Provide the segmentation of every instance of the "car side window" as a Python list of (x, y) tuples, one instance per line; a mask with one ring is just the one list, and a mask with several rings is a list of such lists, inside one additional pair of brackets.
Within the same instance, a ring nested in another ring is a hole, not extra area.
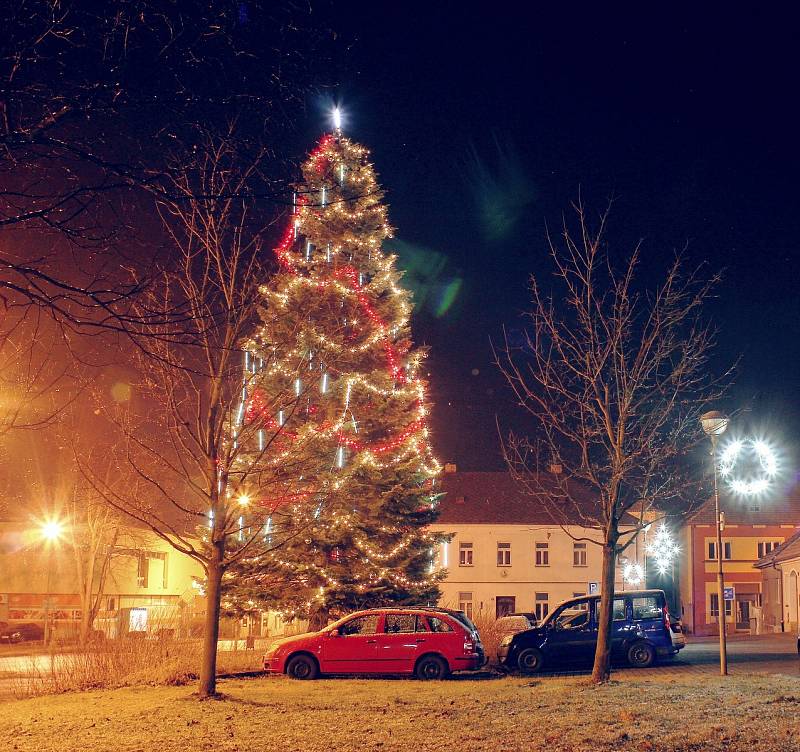
[(340, 635), (345, 636), (351, 636), (375, 634), (377, 631), (379, 616), (377, 613), (368, 615), (357, 617), (341, 625), (338, 629)]
[(613, 621), (624, 621), (626, 618), (626, 613), (625, 602), (624, 598), (615, 598), (613, 602), (612, 617)]
[(426, 631), (424, 625), (419, 617), (415, 614), (387, 614), (385, 618), (384, 632), (389, 634), (396, 633), (410, 633), (422, 631)]
[(428, 621), (432, 632), (443, 633), (453, 632), (452, 626), (444, 620), (438, 617), (428, 616)]
[(662, 617), (662, 612), (657, 596), (632, 597), (633, 619), (636, 620), (656, 619)]

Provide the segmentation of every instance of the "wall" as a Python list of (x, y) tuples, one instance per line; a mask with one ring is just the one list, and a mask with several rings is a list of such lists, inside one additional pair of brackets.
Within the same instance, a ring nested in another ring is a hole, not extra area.
[[(587, 591), (589, 582), (599, 582), (602, 568), (601, 547), (591, 542), (586, 543), (587, 566), (573, 566), (573, 539), (558, 526), (469, 524), (457, 525), (438, 524), (431, 527), (431, 531), (455, 533), (451, 541), (438, 552), (438, 565), (448, 571), (448, 577), (441, 587), (443, 594), (439, 605), (458, 608), (460, 592), (472, 593), (473, 615), (480, 613), (493, 617), (496, 613), (498, 597), (515, 597), (515, 611), (536, 612), (536, 593), (547, 593), (549, 610), (562, 601)], [(497, 566), (497, 542), (511, 543), (511, 566)], [(549, 566), (535, 566), (535, 542), (549, 543)], [(473, 543), (473, 566), (459, 565), (460, 543)], [(575, 536), (600, 541), (600, 532), (574, 526), (569, 531)], [(618, 569), (617, 589), (622, 589), (621, 570)], [(629, 557), (635, 559), (635, 550), (632, 546)]]
[[(681, 600), (684, 613), (691, 616), (684, 623), (697, 635), (718, 635), (717, 617), (710, 615), (711, 594), (717, 594), (717, 560), (708, 558), (708, 543), (716, 541), (714, 524), (688, 525), (684, 530), (682, 555), (685, 560), (680, 570), (687, 572), (681, 579)], [(753, 566), (758, 559), (758, 542), (768, 542), (781, 543), (795, 531), (795, 526), (775, 525), (727, 525), (723, 533), (723, 548), (726, 541), (731, 544), (731, 559), (722, 558), (726, 586), (735, 588), (737, 602), (732, 605), (728, 628), (729, 633), (736, 630), (734, 620), (743, 613), (742, 608), (750, 609), (758, 603), (762, 590), (762, 573)]]

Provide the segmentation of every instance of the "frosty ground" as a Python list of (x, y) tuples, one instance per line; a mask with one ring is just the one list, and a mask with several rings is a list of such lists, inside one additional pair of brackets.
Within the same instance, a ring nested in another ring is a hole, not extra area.
[(800, 679), (788, 676), (693, 677), (686, 682), (669, 676), (619, 680), (601, 688), (590, 685), (584, 677), (554, 678), (465, 678), (428, 683), (410, 680), (360, 679), (328, 679), (304, 684), (280, 677), (220, 681), (223, 699), (199, 703), (191, 687), (137, 687), (0, 702), (0, 737), (6, 750), (46, 752), (52, 750), (191, 752), (195, 750), (415, 750), (607, 750), (800, 750)]

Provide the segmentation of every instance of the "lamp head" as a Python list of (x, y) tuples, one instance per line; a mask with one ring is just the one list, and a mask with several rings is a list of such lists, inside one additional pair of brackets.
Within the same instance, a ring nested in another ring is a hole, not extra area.
[(64, 527), (62, 522), (57, 519), (50, 519), (41, 524), (40, 533), (44, 539), (49, 542), (54, 542), (61, 538)]
[(729, 421), (728, 417), (723, 413), (719, 411), (709, 411), (700, 416), (700, 423), (705, 434), (713, 437), (717, 437), (723, 434), (727, 428)]

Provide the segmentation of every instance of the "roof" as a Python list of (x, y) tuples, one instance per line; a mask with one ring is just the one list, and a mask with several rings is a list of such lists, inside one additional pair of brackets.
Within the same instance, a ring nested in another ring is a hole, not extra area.
[(757, 568), (762, 568), (791, 559), (800, 558), (800, 530), (771, 552), (757, 561), (754, 565)]
[[(598, 527), (591, 518), (598, 518), (599, 505), (595, 496), (588, 487), (570, 481), (566, 483), (571, 499), (558, 499), (558, 476), (542, 474), (538, 479), (544, 487), (553, 489), (552, 504), (543, 498), (531, 495), (525, 491), (509, 472), (454, 472), (441, 475), (442, 490), (446, 493), (439, 503), (440, 514), (436, 524), (454, 525), (462, 524), (537, 525), (578, 525), (588, 527)], [(634, 518), (628, 517), (625, 523), (634, 524)]]
[[(793, 483), (771, 497), (758, 499), (758, 508), (754, 508), (753, 500), (720, 493), (720, 505), (725, 517), (726, 524), (746, 525), (750, 524), (761, 525), (800, 525), (800, 484)], [(712, 496), (688, 519), (689, 524), (714, 524), (714, 501)]]

